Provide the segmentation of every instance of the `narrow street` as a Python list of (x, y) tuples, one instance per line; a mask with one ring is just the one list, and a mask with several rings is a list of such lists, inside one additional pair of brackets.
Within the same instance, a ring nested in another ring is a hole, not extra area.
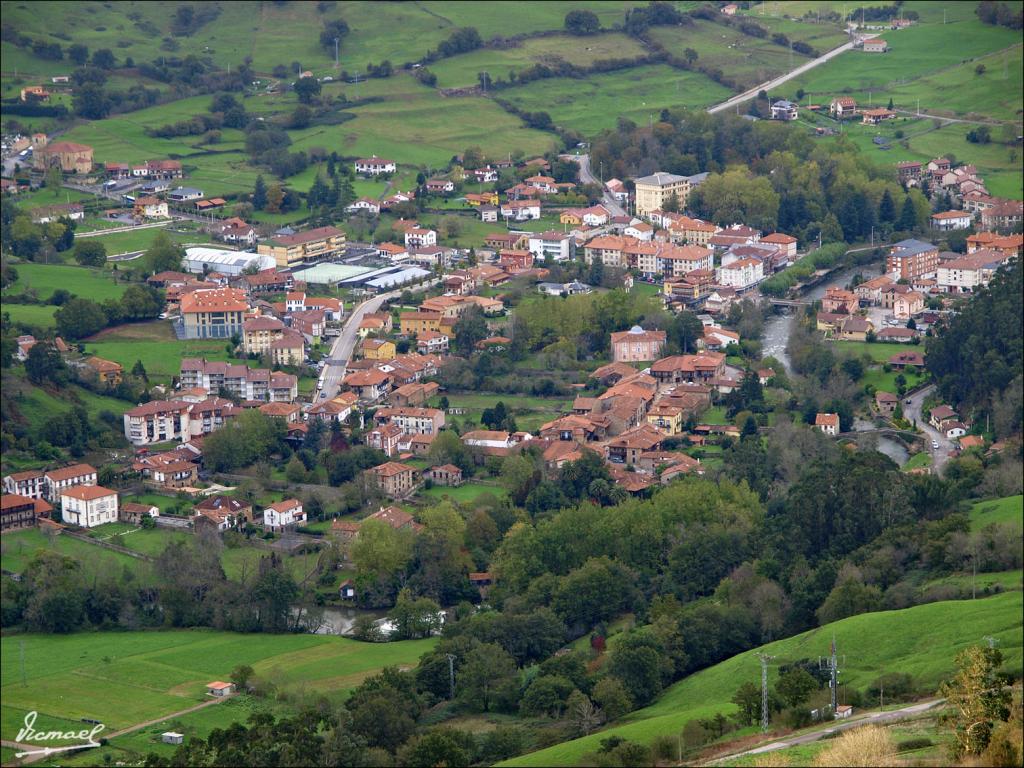
[(727, 760), (731, 760), (745, 756), (762, 754), (817, 741), (844, 731), (866, 725), (897, 721), (918, 715), (942, 704), (945, 699), (932, 699), (895, 710), (871, 712), (843, 721), (837, 721), (834, 726), (803, 734), (772, 741), (749, 750), (717, 758), (709, 764), (714, 764)]
[[(592, 183), (601, 185), (601, 181), (594, 176), (590, 166), (590, 159), (589, 154), (582, 154), (580, 155), (562, 155), (564, 159), (575, 161), (580, 165), (579, 179), (582, 184), (588, 184)], [(623, 216), (627, 215), (626, 211), (602, 185), (602, 191), (603, 195), (601, 203), (614, 216)]]
[[(923, 432), (931, 455), (934, 469), (937, 474), (941, 474), (941, 470), (955, 452), (954, 443), (928, 424), (928, 413), (922, 413), (923, 402), (935, 389), (935, 385), (929, 385), (908, 396), (902, 406), (905, 418), (916, 424), (917, 428)], [(931, 448), (936, 442), (938, 445), (938, 449)]]
[(364, 301), (355, 308), (345, 322), (341, 333), (334, 341), (326, 364), (318, 382), (317, 390), (314, 394), (314, 402), (330, 399), (337, 395), (343, 378), (346, 374), (348, 362), (351, 358), (358, 335), (358, 329), (364, 317), (377, 311), (385, 301), (399, 297), (405, 289), (414, 292), (426, 290), (437, 283), (437, 279), (433, 279), (423, 284), (378, 295)]

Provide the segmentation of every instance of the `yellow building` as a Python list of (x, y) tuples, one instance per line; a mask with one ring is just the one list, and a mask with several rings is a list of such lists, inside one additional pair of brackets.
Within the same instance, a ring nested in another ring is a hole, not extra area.
[(442, 313), (436, 312), (405, 312), (400, 315), (400, 330), (403, 335), (412, 337), (426, 331), (440, 332), (441, 328)]
[(663, 207), (674, 195), (680, 209), (684, 206), (691, 187), (690, 178), (669, 173), (659, 172), (635, 180), (636, 214), (641, 217), (648, 216), (654, 211), (663, 209)]
[(99, 382), (111, 386), (115, 386), (121, 383), (123, 370), (122, 366), (118, 363), (93, 356), (86, 359), (85, 363), (95, 374)]
[(394, 359), (397, 353), (396, 346), (392, 341), (384, 339), (367, 339), (362, 342), (361, 347), (362, 354), (365, 359), (372, 360), (390, 360)]
[(329, 226), (289, 235), (276, 237), (265, 243), (259, 243), (258, 254), (272, 256), (275, 260), (278, 268), (289, 268), (312, 260), (323, 259), (343, 251), (346, 244), (346, 235), (342, 230)]
[(655, 404), (647, 414), (647, 421), (650, 425), (671, 436), (682, 434), (683, 430), (683, 409), (679, 406)]

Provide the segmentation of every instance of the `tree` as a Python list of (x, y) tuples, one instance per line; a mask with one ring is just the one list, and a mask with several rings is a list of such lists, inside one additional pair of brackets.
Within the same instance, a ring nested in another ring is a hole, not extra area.
[(73, 111), (80, 116), (92, 120), (99, 120), (105, 118), (111, 110), (112, 102), (101, 86), (95, 83), (86, 83), (75, 88), (72, 97)]
[(564, 23), (564, 27), (570, 34), (582, 36), (595, 34), (600, 31), (600, 21), (596, 14), (588, 10), (577, 9), (571, 11), (565, 16)]
[(489, 333), (482, 311), (477, 307), (472, 307), (464, 313), (454, 325), (455, 339), (455, 348), (461, 354), (467, 356), (473, 352), (477, 342), (487, 337)]
[(916, 228), (917, 224), (917, 217), (913, 202), (908, 195), (904, 201), (898, 222), (896, 224), (896, 229), (902, 231), (910, 231)]
[(300, 459), (297, 454), (293, 454), (285, 469), (285, 475), (289, 482), (296, 483), (304, 482), (306, 478), (306, 467)]
[(39, 341), (31, 347), (25, 362), (26, 375), (29, 381), (34, 384), (39, 385), (47, 381), (58, 383), (66, 378), (66, 366), (62, 358), (53, 345), (47, 342)]
[(631, 711), (633, 707), (633, 703), (628, 692), (620, 679), (613, 676), (606, 676), (596, 683), (592, 692), (593, 700), (600, 705), (605, 716), (608, 721), (614, 721)]
[(72, 44), (67, 48), (68, 58), (75, 64), (82, 67), (88, 60), (89, 51), (87, 46), (80, 44)]
[(944, 696), (952, 711), (949, 721), (953, 727), (955, 739), (954, 752), (957, 759), (967, 756), (980, 755), (988, 746), (996, 722), (1008, 719), (1011, 694), (998, 675), (998, 670), (1003, 661), (1002, 653), (996, 648), (973, 646), (960, 652), (956, 657), (957, 673), (952, 680), (940, 686), (940, 695)]
[(57, 331), (63, 338), (77, 340), (91, 335), (106, 327), (108, 320), (103, 308), (95, 302), (87, 299), (76, 297), (69, 301), (54, 313)]
[(74, 245), (74, 258), (77, 263), (84, 266), (88, 266), (103, 267), (106, 261), (106, 249), (103, 243), (97, 239), (77, 240)]
[(269, 213), (280, 213), (284, 198), (284, 194), (280, 185), (275, 183), (268, 188), (266, 195), (266, 202), (263, 209)]
[(594, 705), (591, 699), (579, 690), (574, 690), (567, 699), (565, 708), (567, 717), (576, 732), (581, 735), (587, 735), (602, 723), (604, 719), (602, 711)]
[(757, 723), (761, 715), (761, 709), (762, 693), (760, 688), (751, 682), (747, 681), (742, 684), (730, 700), (739, 707), (739, 715), (743, 724), (747, 725)]
[(886, 188), (879, 204), (878, 215), (878, 221), (883, 224), (891, 224), (896, 218), (895, 204), (891, 194), (888, 188)]
[(633, 631), (624, 636), (615, 645), (610, 657), (609, 672), (620, 679), (634, 702), (642, 707), (651, 701), (661, 692), (663, 685), (663, 673), (666, 661), (653, 636), (641, 631)]
[(105, 70), (113, 69), (116, 65), (116, 59), (113, 53), (108, 49), (97, 49), (92, 56), (92, 65), (100, 69)]
[(303, 104), (310, 104), (321, 93), (321, 84), (317, 78), (313, 77), (302, 77), (293, 84), (298, 100)]
[(412, 739), (398, 753), (398, 764), (412, 768), (431, 768), (435, 766), (446, 766), (450, 768), (462, 768), (471, 765), (471, 757), (474, 746), (472, 736), (447, 728), (438, 728), (429, 731), (423, 735)]
[(252, 197), (252, 204), (254, 209), (259, 210), (263, 210), (267, 203), (267, 189), (262, 175), (258, 175), (255, 182)]
[(254, 671), (252, 667), (246, 664), (235, 666), (231, 673), (230, 678), (239, 690), (247, 690), (249, 680), (254, 676)]
[(573, 683), (561, 675), (541, 675), (534, 678), (525, 691), (520, 703), (520, 712), (526, 716), (545, 716), (556, 718), (561, 716), (567, 698), (574, 690)]
[(456, 680), (456, 690), (458, 699), (473, 710), (491, 711), (502, 685), (515, 681), (516, 671), (515, 661), (501, 646), (491, 643), (482, 643), (467, 654), (460, 668)]
[(878, 587), (871, 585), (866, 585), (850, 577), (835, 586), (817, 612), (820, 623), (824, 625), (840, 619), (859, 614), (879, 610), (882, 606), (882, 594)]
[(165, 230), (160, 230), (143, 256), (143, 260), (149, 272), (156, 273), (164, 271), (180, 271), (185, 253), (181, 245), (173, 242)]
[(776, 691), (783, 700), (791, 707), (796, 707), (806, 702), (812, 692), (818, 688), (817, 681), (804, 669), (795, 667), (780, 676), (775, 686)]
[(138, 358), (131, 371), (131, 375), (135, 377), (143, 380), (148, 383), (148, 374), (141, 360)]

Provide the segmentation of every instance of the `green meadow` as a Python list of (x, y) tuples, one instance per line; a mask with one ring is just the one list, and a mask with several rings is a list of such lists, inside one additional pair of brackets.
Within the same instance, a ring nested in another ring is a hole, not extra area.
[[(77, 266), (55, 265), (32, 263), (21, 263), (14, 266), (18, 274), (18, 280), (3, 290), (4, 295), (21, 294), (30, 289), (34, 290), (39, 298), (43, 300), (49, 299), (57, 288), (67, 290), (77, 296), (101, 302), (107, 299), (118, 299), (128, 287), (125, 283), (118, 283), (110, 272), (103, 270)], [(5, 310), (14, 305), (6, 304)]]
[(807, 61), (808, 57), (776, 44), (769, 38), (761, 39), (744, 34), (738, 30), (708, 21), (698, 20), (694, 24), (677, 27), (657, 27), (650, 30), (651, 37), (677, 56), (681, 56), (684, 49), (691, 48), (699, 54), (698, 62), (717, 68), (737, 80), (739, 87), (737, 91), (745, 90), (781, 74)]
[(638, 41), (621, 33), (610, 33), (582, 38), (561, 35), (525, 40), (515, 47), (479, 50), (438, 61), (430, 65), (430, 69), (438, 78), (437, 86), (441, 88), (470, 87), (478, 86), (478, 73), (488, 72), (492, 79), (509, 79), (510, 74), (537, 64), (550, 64), (557, 60), (563, 60), (576, 66), (587, 67), (599, 60), (616, 59), (631, 59), (646, 54), (645, 49)]
[(500, 91), (499, 97), (526, 111), (547, 111), (557, 125), (592, 135), (614, 126), (620, 117), (643, 123), (657, 118), (662, 109), (678, 107), (702, 108), (730, 97), (729, 90), (699, 73), (675, 70), (665, 65), (654, 65), (589, 76), (583, 79), (552, 78)]
[(37, 727), (89, 718), (105, 723), (107, 734), (151, 719), (165, 717), (208, 700), (204, 686), (210, 681), (227, 679), (235, 665), (250, 664), (258, 676), (273, 682), (280, 689), (296, 692), (319, 692), (339, 701), (366, 677), (388, 665), (414, 666), (419, 656), (433, 646), (435, 639), (369, 645), (336, 636), (308, 635), (247, 635), (201, 630), (110, 633), (83, 633), (67, 636), (26, 635), (2, 638), (3, 704), (0, 713), (0, 725), (5, 739), (13, 739), (27, 711), (38, 711)]
[(980, 530), (991, 524), (1014, 524), (1018, 527), (1024, 528), (1024, 497), (1018, 495), (992, 500), (979, 501), (974, 504), (970, 513), (971, 524), (972, 530)]
[(201, 357), (211, 360), (228, 360), (227, 340), (177, 340), (168, 321), (155, 321), (119, 326), (102, 333), (85, 342), (86, 352), (121, 364), (125, 369), (130, 370), (137, 360), (141, 360), (150, 379), (163, 383), (180, 373), (180, 362), (182, 358)]
[[(758, 652), (775, 656), (775, 664), (827, 655), (832, 636), (848, 662), (843, 672), (843, 685), (864, 688), (880, 675), (896, 669), (911, 674), (920, 686), (934, 688), (952, 671), (954, 655), (964, 647), (982, 642), (983, 635), (995, 636), (1006, 658), (1004, 669), (1019, 675), (1022, 667), (1022, 593), (1014, 592), (972, 601), (949, 601), (923, 605), (903, 610), (861, 614), (744, 653), (688, 677), (668, 689), (655, 704), (627, 715), (619, 725), (504, 762), (500, 765), (539, 766), (577, 765), (586, 753), (598, 751), (601, 740), (614, 736), (649, 744), (659, 736), (675, 737), (689, 720), (731, 714), (736, 708), (730, 698), (744, 679), (756, 683), (759, 678)], [(769, 671), (770, 679), (778, 675), (777, 667)]]

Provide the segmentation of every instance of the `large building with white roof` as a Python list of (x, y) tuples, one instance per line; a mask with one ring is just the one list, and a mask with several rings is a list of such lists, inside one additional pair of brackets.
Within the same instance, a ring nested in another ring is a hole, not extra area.
[(186, 249), (186, 256), (183, 262), (184, 268), (190, 272), (200, 274), (206, 271), (215, 271), (227, 275), (233, 276), (242, 274), (245, 269), (254, 263), (260, 271), (274, 268), (276, 263), (273, 257), (259, 255), (255, 253), (206, 247), (191, 247)]

